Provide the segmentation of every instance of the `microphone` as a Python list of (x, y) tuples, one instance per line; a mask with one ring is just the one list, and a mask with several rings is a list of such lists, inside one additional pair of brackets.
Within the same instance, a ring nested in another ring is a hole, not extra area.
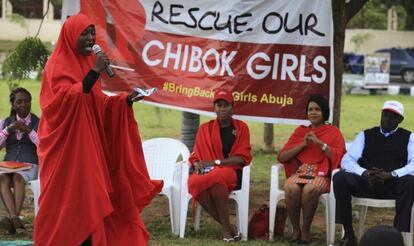
[[(110, 78), (114, 77), (115, 74), (114, 73), (109, 65), (108, 64), (105, 68), (107, 74)], [(102, 51), (101, 47), (97, 44), (93, 45), (92, 49), (95, 54), (97, 54), (101, 52), (102, 52)]]

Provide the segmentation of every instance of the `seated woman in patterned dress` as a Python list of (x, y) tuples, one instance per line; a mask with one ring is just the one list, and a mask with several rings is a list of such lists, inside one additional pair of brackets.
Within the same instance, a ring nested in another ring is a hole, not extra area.
[[(296, 129), (278, 155), (278, 162), (284, 164), (287, 178), (285, 185), (285, 198), (288, 214), (293, 227), (293, 232), (290, 241), (305, 244), (310, 243), (311, 239), (310, 228), (317, 206), (320, 195), (329, 191), (331, 171), (339, 166), (342, 157), (345, 152), (345, 144), (343, 136), (337, 127), (325, 123), (329, 118), (329, 105), (327, 100), (321, 95), (311, 95), (307, 103), (306, 112), (310, 125), (306, 126), (302, 125), (296, 128)], [(300, 217), (301, 209), (303, 218), (302, 226), (300, 229)]]

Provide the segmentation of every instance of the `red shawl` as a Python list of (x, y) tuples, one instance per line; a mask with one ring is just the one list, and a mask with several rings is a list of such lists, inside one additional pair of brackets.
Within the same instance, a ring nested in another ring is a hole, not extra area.
[(162, 181), (150, 181), (145, 163), (137, 124), (133, 117), (133, 112), (126, 102), (126, 94), (109, 98), (101, 92), (100, 80), (98, 80), (89, 94), (82, 93), (82, 80), (92, 66), (95, 59), (95, 55), (83, 56), (78, 53), (76, 46), (77, 39), (85, 28), (92, 24), (87, 16), (79, 14), (71, 17), (64, 23), (55, 49), (47, 63), (43, 75), (40, 99), (42, 114), (38, 132), (39, 138), (38, 152), (40, 165), (41, 194), (39, 199), (40, 209), (35, 220), (34, 240), (36, 245), (46, 246), (51, 245), (68, 246), (79, 245), (91, 235), (93, 246), (118, 245), (145, 245), (149, 237), (140, 215), (141, 211), (162, 188)]
[[(222, 144), (220, 134), (220, 126), (218, 120), (212, 120), (200, 126), (197, 133), (195, 145), (194, 149), (188, 161), (192, 164), (196, 161), (203, 160), (207, 160), (224, 159), (222, 148)], [(231, 150), (229, 156), (241, 156), (244, 160), (246, 164), (250, 164), (252, 158), (251, 153), (250, 136), (248, 126), (243, 122), (239, 120), (232, 119), (232, 125), (234, 126), (236, 133), (235, 140)], [(239, 168), (239, 166), (234, 166), (235, 168)]]
[(341, 133), (337, 127), (329, 125), (324, 125), (314, 129), (310, 128), (310, 126), (303, 126), (303, 125), (296, 128), (296, 129), (280, 152), (287, 150), (303, 142), (305, 136), (309, 131), (313, 131), (319, 139), (325, 143), (330, 147), (332, 155), (331, 162), (316, 143), (311, 143), (301, 152), (297, 156), (286, 163), (282, 163), (285, 168), (286, 176), (288, 177), (295, 173), (298, 167), (297, 158), (302, 163), (319, 164), (319, 172), (323, 172), (323, 176), (328, 176), (334, 168), (338, 168), (342, 157), (345, 152), (345, 142)]

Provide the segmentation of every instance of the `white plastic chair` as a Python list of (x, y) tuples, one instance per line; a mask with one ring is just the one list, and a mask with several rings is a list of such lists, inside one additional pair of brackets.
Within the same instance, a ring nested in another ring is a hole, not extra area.
[[(364, 225), (368, 208), (368, 207), (385, 208), (391, 208), (395, 207), (395, 199), (380, 199), (366, 198), (356, 197), (352, 196), (352, 205), (360, 205), (359, 216), (358, 241), (361, 238), (364, 232)], [(407, 232), (402, 233), (404, 238), (404, 242), (406, 246), (413, 246), (413, 236), (414, 204), (411, 212), (411, 220), (410, 233), (405, 233)], [(335, 215), (335, 207), (336, 201), (334, 196), (332, 193), (333, 201), (332, 205), (333, 209), (330, 211)], [(336, 169), (333, 171), (333, 175), (337, 173), (340, 169)], [(331, 223), (335, 223), (335, 217), (334, 215)], [(331, 190), (333, 191), (333, 186), (331, 186)]]
[(40, 194), (40, 180), (39, 178), (35, 180), (28, 181), (27, 184), (32, 191), (33, 193), (34, 204), (35, 216), (36, 216), (39, 209), (38, 202), (38, 201)]
[[(250, 165), (243, 167), (242, 173), (242, 182), (241, 189), (233, 191), (229, 194), (229, 198), (235, 200), (236, 204), (237, 226), (242, 234), (242, 240), (247, 240), (248, 234), (248, 221), (249, 201), (250, 179)], [(183, 176), (181, 186), (181, 195), (180, 228), (180, 238), (183, 238), (185, 234), (185, 229), (187, 217), (188, 205), (192, 197), (188, 190), (188, 186), (189, 166), (185, 164), (185, 168), (183, 168)], [(196, 231), (199, 230), (201, 213), (201, 206), (197, 205), (194, 221), (194, 227)]]
[[(175, 139), (169, 138), (153, 138), (155, 139), (150, 139), (143, 142), (143, 150), (148, 171), (151, 179), (162, 179), (164, 182), (164, 186), (160, 194), (167, 196), (169, 203), (169, 207), (171, 226), (172, 233), (178, 235), (179, 233), (180, 194), (181, 178), (182, 167), (188, 165), (184, 165), (190, 154), (188, 148), (181, 142)], [(177, 161), (180, 159), (185, 161)]]
[[(279, 164), (276, 164), (271, 166), (271, 180), (270, 189), (269, 212), (269, 239), (273, 241), (275, 219), (276, 215), (276, 211), (277, 205), (279, 201), (285, 199), (285, 191), (279, 188), (279, 175), (280, 171), (284, 169), (283, 165)], [(334, 244), (334, 228), (335, 224), (330, 224), (331, 218), (331, 213), (330, 215), (331, 208), (330, 193), (325, 193), (320, 196), (320, 202), (324, 204), (325, 206), (326, 231), (326, 237), (327, 245)]]

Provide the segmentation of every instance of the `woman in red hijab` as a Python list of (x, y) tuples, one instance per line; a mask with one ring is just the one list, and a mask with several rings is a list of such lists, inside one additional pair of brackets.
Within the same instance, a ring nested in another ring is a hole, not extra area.
[(240, 188), (241, 184), (242, 169), (244, 165), (249, 165), (252, 158), (251, 153), (250, 138), (248, 126), (243, 122), (232, 118), (233, 102), (232, 93), (226, 90), (220, 89), (215, 92), (214, 101), (214, 108), (217, 115), (217, 118), (201, 125), (198, 130), (195, 142), (194, 150), (189, 159), (189, 161), (193, 167), (194, 173), (189, 177), (188, 184), (189, 191), (194, 199), (221, 225), (222, 229), (221, 233), (223, 241), (228, 242), (240, 240), (242, 235), (237, 229), (235, 225), (230, 225), (228, 208), (229, 198), (229, 194), (232, 190)]
[(103, 246), (108, 245), (146, 245), (149, 237), (140, 215), (141, 211), (162, 188), (162, 181), (150, 181), (145, 163), (137, 124), (133, 117), (132, 103), (137, 100), (136, 93), (122, 94), (112, 97), (105, 96), (101, 90), (99, 75), (109, 63), (108, 57), (102, 51), (95, 56), (92, 52), (92, 47), (95, 43), (95, 27), (86, 15), (79, 14), (71, 17), (64, 23), (56, 47), (46, 65), (43, 76), (40, 100), (42, 115), (38, 132), (39, 138), (38, 153), (40, 165), (40, 174), (41, 194), (39, 200), (39, 211), (36, 217), (34, 237), (35, 245), (43, 246), (52, 245), (66, 246), (83, 245)]
[[(293, 227), (293, 234), (290, 241), (307, 244), (311, 242), (310, 226), (315, 213), (320, 195), (329, 191), (331, 171), (339, 166), (342, 157), (345, 152), (345, 144), (344, 139), (339, 129), (326, 123), (329, 118), (329, 105), (326, 99), (320, 95), (311, 95), (308, 101), (306, 109), (307, 117), (311, 124), (307, 126), (302, 125), (296, 128), (296, 129), (278, 155), (278, 161), (285, 165), (287, 179), (285, 183), (285, 198), (288, 214)], [(302, 209), (303, 219), (302, 228), (300, 228), (300, 213)]]

